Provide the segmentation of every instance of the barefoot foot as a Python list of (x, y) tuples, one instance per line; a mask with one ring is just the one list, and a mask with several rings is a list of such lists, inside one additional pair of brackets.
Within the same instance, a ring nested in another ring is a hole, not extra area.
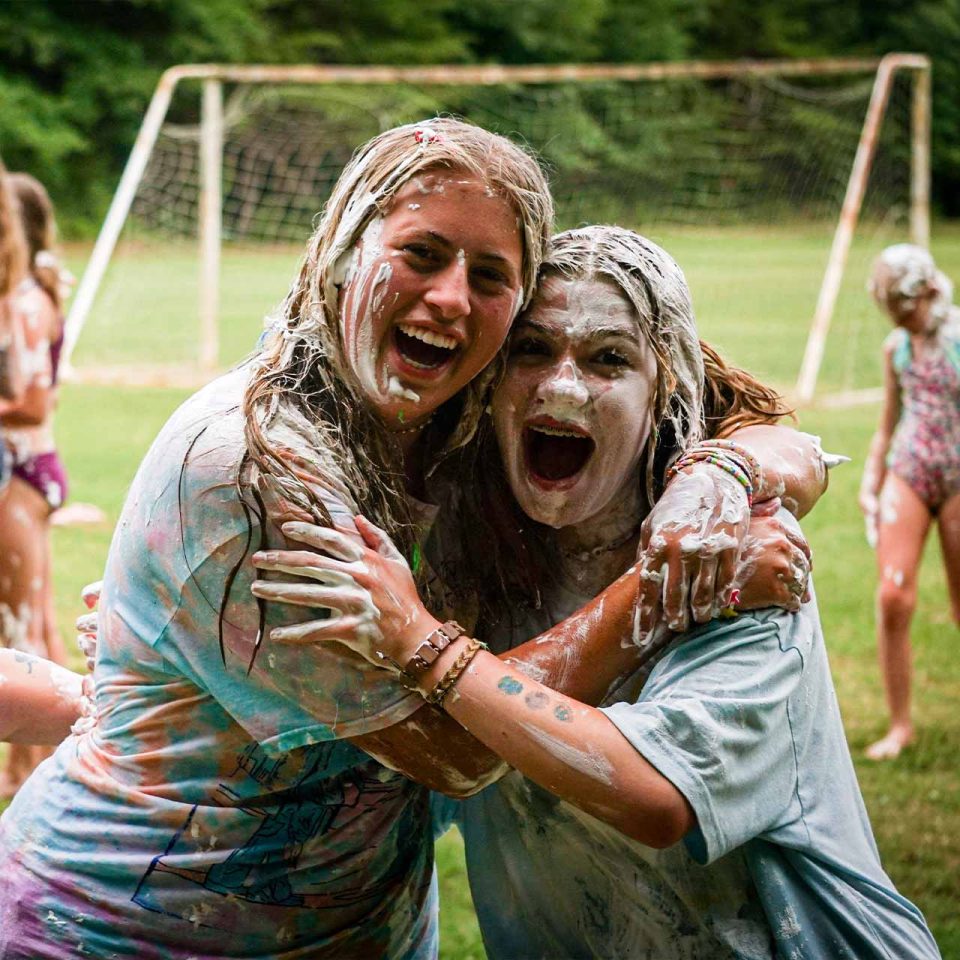
[(913, 743), (914, 737), (912, 728), (906, 727), (894, 727), (881, 739), (869, 746), (866, 751), (866, 758), (876, 761), (895, 760), (905, 748)]

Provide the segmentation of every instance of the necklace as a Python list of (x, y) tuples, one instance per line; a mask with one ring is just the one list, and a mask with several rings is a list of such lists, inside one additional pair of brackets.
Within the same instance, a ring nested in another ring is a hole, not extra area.
[(576, 550), (561, 550), (562, 556), (568, 559), (586, 561), (618, 549), (626, 544), (638, 534), (642, 525), (642, 521), (633, 528), (608, 543), (589, 549), (580, 551)]
[(419, 424), (399, 430), (391, 431), (395, 436), (408, 435), (419, 431), (426, 428), (434, 418), (435, 414), (431, 414), (426, 420)]

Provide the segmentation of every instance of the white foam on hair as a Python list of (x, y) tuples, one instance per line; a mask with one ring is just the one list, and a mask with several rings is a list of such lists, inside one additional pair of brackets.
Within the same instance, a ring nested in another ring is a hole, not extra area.
[[(894, 292), (906, 297), (914, 297), (920, 295), (935, 282), (937, 271), (933, 258), (927, 250), (916, 245), (903, 243), (890, 246), (883, 250), (876, 259), (869, 283), (870, 292), (876, 297), (884, 297)], [(886, 282), (880, 287), (878, 278), (879, 273), (886, 273)]]

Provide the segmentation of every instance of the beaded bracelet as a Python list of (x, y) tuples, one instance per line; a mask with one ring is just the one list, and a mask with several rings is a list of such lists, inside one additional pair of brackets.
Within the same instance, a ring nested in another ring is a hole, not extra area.
[(706, 459), (706, 454), (715, 454), (737, 466), (754, 489), (758, 489), (760, 485), (761, 471), (759, 461), (747, 449), (732, 441), (720, 440), (707, 440), (701, 442), (681, 455), (678, 462), (696, 462)]
[(668, 484), (681, 470), (697, 463), (707, 463), (717, 467), (732, 477), (743, 487), (747, 497), (748, 507), (752, 508), (754, 488), (748, 473), (743, 467), (728, 456), (715, 451), (695, 449), (680, 457), (671, 468), (667, 475)]
[(472, 637), (465, 646), (453, 664), (428, 694), (424, 695), (426, 702), (441, 708), (446, 697), (460, 678), (479, 651), (488, 649), (486, 644)]
[(762, 470), (759, 460), (748, 449), (732, 440), (718, 439), (702, 441), (698, 446), (702, 448), (723, 450), (729, 455), (737, 456), (745, 464), (755, 491), (759, 491), (762, 484)]
[(710, 453), (737, 466), (755, 489), (758, 485), (756, 481), (757, 473), (752, 462), (735, 451), (719, 448), (698, 446), (690, 453), (695, 456)]

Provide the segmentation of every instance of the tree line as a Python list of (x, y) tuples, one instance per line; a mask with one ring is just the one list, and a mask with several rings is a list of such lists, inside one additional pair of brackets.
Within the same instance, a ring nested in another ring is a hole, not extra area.
[(960, 215), (960, 49), (960, 0), (642, 0), (416, 0), (14, 0), (0, 5), (0, 152), (9, 168), (29, 170), (43, 180), (56, 198), (69, 234), (92, 232), (108, 204), (158, 78), (169, 65), (186, 62), (353, 63), (360, 64), (634, 62), (661, 60), (845, 56), (876, 56), (899, 49), (929, 54), (934, 62), (933, 159), (934, 201), (942, 214)]

